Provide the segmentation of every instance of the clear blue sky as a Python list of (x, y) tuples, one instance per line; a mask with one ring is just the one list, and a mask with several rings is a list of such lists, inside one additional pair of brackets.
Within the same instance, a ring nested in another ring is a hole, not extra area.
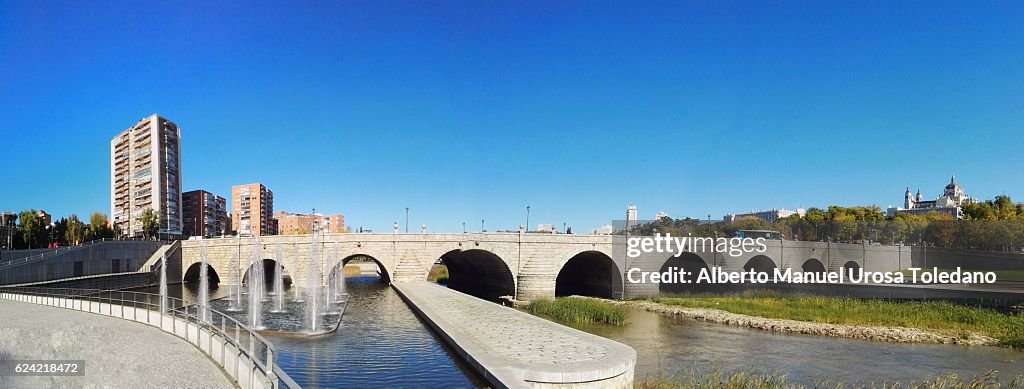
[(57, 2), (0, 0), (0, 209), (42, 208), (57, 215), (109, 210), (109, 141), (115, 134), (154, 111), (181, 125), (184, 190), (203, 188), (228, 198), (230, 185), (260, 180), (273, 190), (278, 210), (342, 212), (351, 226), (387, 230), (410, 207), (412, 229), (425, 222), (431, 230), (459, 231), (463, 220), (474, 230), (484, 218), (488, 229), (517, 228), (531, 204), (531, 224), (567, 222), (579, 232), (623, 217), (627, 203), (637, 203), (642, 219), (662, 210), (676, 217), (782, 207), (900, 203), (907, 184), (934, 198), (955, 171), (969, 194), (985, 198), (1005, 193), (1024, 201), (1024, 2), (732, 2), (724, 1), (436, 2), (364, 1), (288, 2)]

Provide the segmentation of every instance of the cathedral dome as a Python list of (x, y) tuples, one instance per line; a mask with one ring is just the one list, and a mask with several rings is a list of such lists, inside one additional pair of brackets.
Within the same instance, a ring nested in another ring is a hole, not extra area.
[(955, 179), (955, 176), (951, 176), (951, 180), (950, 183), (945, 186), (945, 189), (950, 190), (956, 189), (958, 186), (958, 185)]

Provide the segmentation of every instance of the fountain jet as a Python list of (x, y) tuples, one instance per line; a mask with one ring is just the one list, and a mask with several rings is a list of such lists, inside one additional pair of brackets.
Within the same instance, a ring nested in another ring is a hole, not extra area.
[(250, 323), (253, 328), (263, 328), (262, 323), (262, 304), (265, 292), (265, 280), (261, 246), (258, 236), (254, 236), (252, 254), (250, 258), (250, 267), (248, 272), (249, 308)]
[(319, 302), (321, 286), (322, 286), (322, 276), (319, 270), (320, 261), (319, 236), (317, 230), (314, 224), (309, 260), (306, 264), (306, 271), (305, 312), (307, 324), (307, 330), (311, 333), (315, 333), (318, 327), (320, 311)]
[(275, 307), (274, 312), (277, 313), (285, 312), (283, 307), (284, 301), (283, 263), (284, 257), (282, 247), (279, 242), (277, 245), (276, 252), (274, 287)]
[(199, 291), (197, 299), (197, 305), (199, 310), (198, 314), (200, 322), (205, 323), (209, 323), (209, 291), (208, 268), (208, 264), (207, 247), (205, 242), (202, 243), (200, 257), (201, 262), (200, 267), (200, 274)]

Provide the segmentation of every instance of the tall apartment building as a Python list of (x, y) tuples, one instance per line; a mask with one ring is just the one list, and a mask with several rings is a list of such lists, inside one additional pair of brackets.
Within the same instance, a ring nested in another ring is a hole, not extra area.
[(273, 193), (260, 183), (253, 183), (242, 185), (232, 186), (232, 226), (240, 236), (258, 236), (274, 234), (273, 213)]
[(191, 236), (212, 237), (226, 234), (227, 222), (226, 200), (222, 197), (203, 190), (194, 190), (182, 194), (183, 204), (183, 214), (184, 234)]
[(278, 211), (274, 217), (277, 223), (277, 234), (284, 235), (311, 234), (313, 230), (314, 220), (322, 233), (341, 233), (346, 232), (344, 224), (344, 215), (340, 214), (326, 215), (317, 213), (313, 214), (288, 213), (283, 211)]
[(124, 236), (142, 236), (141, 215), (145, 209), (153, 208), (159, 216), (159, 234), (164, 237), (182, 235), (181, 210), (180, 131), (176, 124), (154, 113), (113, 137), (111, 145), (111, 219), (114, 226)]
[(628, 204), (626, 212), (625, 224), (626, 230), (632, 230), (638, 223), (638, 211), (637, 206), (633, 204)]

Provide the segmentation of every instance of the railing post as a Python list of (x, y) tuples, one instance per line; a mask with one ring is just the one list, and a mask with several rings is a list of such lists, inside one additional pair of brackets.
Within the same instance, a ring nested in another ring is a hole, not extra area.
[(240, 335), (239, 323), (235, 322), (235, 334), (237, 350), (236, 349), (235, 366), (235, 373), (236, 381), (240, 381), (241, 377), (240, 376), (240, 361), (242, 349)]
[(267, 377), (271, 383), (271, 388), (277, 389), (279, 385), (279, 381), (274, 370), (274, 353), (272, 349), (268, 344), (267, 359)]
[(225, 362), (227, 340), (226, 337), (228, 336), (225, 330), (225, 319), (223, 315), (221, 317), (221, 334), (223, 342), (221, 346), (221, 356), (220, 363), (222, 367), (225, 367), (226, 361)]

